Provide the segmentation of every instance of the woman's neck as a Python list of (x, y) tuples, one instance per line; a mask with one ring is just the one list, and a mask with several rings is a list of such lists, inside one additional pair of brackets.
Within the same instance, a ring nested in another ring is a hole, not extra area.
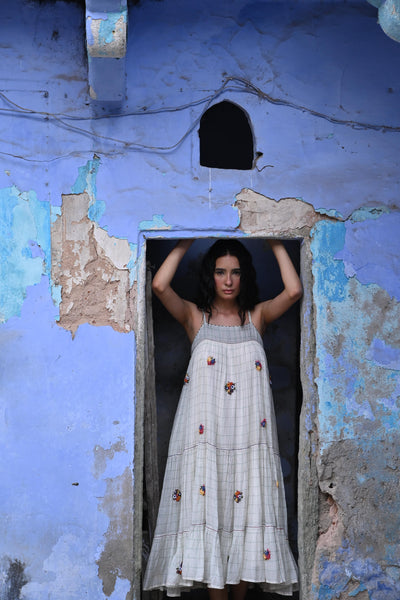
[(241, 318), (239, 312), (239, 307), (236, 302), (223, 303), (219, 302), (214, 302), (212, 306), (212, 310), (211, 314), (210, 321), (215, 324), (226, 325), (236, 325), (241, 324)]

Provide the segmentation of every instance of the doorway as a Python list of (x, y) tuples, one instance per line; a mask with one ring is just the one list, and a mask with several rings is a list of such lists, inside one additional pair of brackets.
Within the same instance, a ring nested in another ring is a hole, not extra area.
[[(287, 506), (289, 543), (296, 558), (298, 554), (297, 541), (298, 526), (297, 503), (297, 485), (299, 434), (299, 420), (302, 398), (300, 379), (300, 309), (298, 303), (267, 329), (263, 339), (270, 369)], [(154, 295), (151, 300), (153, 318), (157, 436), (157, 452), (158, 484), (161, 491), (171, 429), (190, 353), (190, 346), (183, 329), (169, 314)], [(260, 296), (262, 300), (273, 297), (281, 291), (282, 285), (278, 266), (266, 240), (261, 238), (242, 239), (241, 240), (253, 256)], [(196, 295), (199, 264), (203, 255), (215, 239), (202, 239), (195, 242), (182, 261), (173, 282), (174, 289), (186, 299), (194, 301)], [(154, 274), (177, 240), (147, 240), (147, 263), (150, 269), (148, 276)], [(145, 563), (151, 534), (147, 520), (148, 498), (145, 489), (143, 527), (145, 544), (143, 556)], [(300, 242), (295, 240), (284, 242), (296, 268), (300, 270)], [(274, 595), (262, 594), (255, 588), (249, 591), (249, 599), (257, 597), (273, 600)], [(201, 599), (209, 597), (202, 590), (186, 593), (185, 598)], [(162, 594), (150, 596), (145, 593), (144, 598), (161, 598)]]

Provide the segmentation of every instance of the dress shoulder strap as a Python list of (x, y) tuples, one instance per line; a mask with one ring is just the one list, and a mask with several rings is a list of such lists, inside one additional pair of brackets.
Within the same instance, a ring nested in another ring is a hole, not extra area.
[(249, 309), (248, 311), (249, 323), (252, 323), (251, 313)]
[(206, 324), (206, 320), (205, 311), (202, 311), (203, 315), (203, 323)]

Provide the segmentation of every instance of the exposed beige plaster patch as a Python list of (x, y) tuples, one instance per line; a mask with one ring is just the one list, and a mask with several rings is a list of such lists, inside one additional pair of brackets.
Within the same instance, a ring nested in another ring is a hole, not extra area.
[[(106, 596), (110, 596), (114, 592), (117, 578), (118, 577), (132, 582), (133, 564), (133, 517), (132, 513), (133, 501), (133, 478), (132, 471), (128, 466), (119, 477), (107, 480), (106, 492), (99, 509), (109, 517), (109, 525), (105, 536), (105, 544), (100, 557), (97, 562), (98, 566), (98, 574), (103, 583), (103, 591)], [(133, 600), (133, 592), (132, 586), (124, 600)]]
[(336, 550), (340, 545), (343, 539), (344, 527), (340, 515), (338, 507), (334, 499), (330, 495), (326, 495), (327, 511), (321, 511), (320, 525), (321, 529), (317, 545), (317, 549), (319, 549)]
[(312, 576), (312, 583), (318, 587), (320, 583), (319, 580), (320, 576), (318, 568), (322, 556), (333, 556), (342, 543), (344, 531), (344, 527), (338, 506), (332, 496), (325, 494), (325, 502), (320, 501), (319, 512), (320, 510), (319, 521), (320, 529), (315, 552), (314, 566)]
[(237, 196), (233, 206), (238, 209), (240, 221), (239, 227), (243, 232), (260, 236), (277, 235), (293, 238), (297, 235), (306, 236), (317, 221), (324, 220), (334, 219), (318, 213), (311, 204), (295, 198), (284, 198), (278, 201), (267, 197), (248, 188), (244, 188)]
[(87, 216), (90, 199), (88, 193), (63, 195), (61, 214), (52, 226), (52, 279), (54, 284), (61, 286), (61, 296), (59, 325), (75, 334), (78, 326), (84, 323), (100, 326), (108, 325), (121, 332), (128, 332), (133, 329), (136, 299), (136, 286), (130, 286), (128, 263), (132, 254), (127, 240), (111, 237)]

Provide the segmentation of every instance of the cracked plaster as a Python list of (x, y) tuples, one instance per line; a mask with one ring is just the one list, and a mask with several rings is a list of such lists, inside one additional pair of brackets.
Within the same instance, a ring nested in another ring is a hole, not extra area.
[(87, 322), (93, 325), (101, 326), (108, 325), (121, 332), (129, 332), (134, 328), (136, 293), (136, 285), (131, 286), (129, 265), (131, 258), (131, 248), (128, 241), (111, 237), (87, 216), (90, 205), (90, 196), (84, 192), (79, 194), (63, 195), (61, 213), (52, 225), (52, 278), (54, 285), (61, 286), (61, 301), (59, 307), (59, 325), (71, 331), (73, 336), (80, 324)]
[(243, 189), (237, 196), (233, 206), (238, 209), (240, 222), (239, 228), (247, 234), (252, 234), (272, 236), (290, 237), (307, 235), (312, 227), (319, 221), (329, 219), (326, 215), (319, 214), (312, 205), (296, 198), (283, 198), (278, 201), (267, 197), (250, 189)]

